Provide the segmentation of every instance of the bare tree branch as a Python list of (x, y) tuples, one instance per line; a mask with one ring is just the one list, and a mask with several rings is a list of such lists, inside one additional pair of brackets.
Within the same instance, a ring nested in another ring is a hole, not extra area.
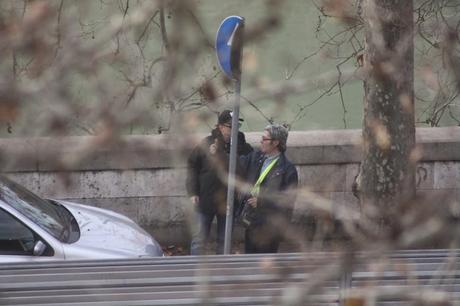
[(61, 24), (61, 17), (64, 4), (64, 0), (61, 0), (59, 6), (57, 15), (56, 34), (56, 46), (54, 55), (53, 59), (55, 59), (57, 56), (60, 49), (62, 48), (61, 43), (61, 32), (60, 28)]
[(292, 78), (300, 66), (309, 59), (318, 54), (326, 47), (338, 37), (344, 34), (346, 34), (351, 30), (357, 28), (358, 28), (358, 30), (363, 27), (356, 25), (354, 25), (341, 31), (332, 36), (326, 41), (322, 43), (322, 44), (317, 50), (310, 54), (306, 56), (299, 62), (298, 62), (290, 73), (286, 73), (285, 79), (288, 80)]
[(164, 2), (164, 1), (161, 2), (160, 11), (160, 26), (162, 37), (163, 44), (166, 50), (169, 50), (169, 46), (168, 37), (166, 29), (165, 18), (164, 9), (165, 11)]
[(158, 10), (153, 13), (151, 17), (146, 24), (143, 30), (139, 36), (136, 41), (136, 44), (139, 45), (141, 40), (142, 40), (147, 32), (148, 29), (151, 23), (154, 22), (154, 18), (157, 16), (160, 11)]
[(120, 35), (123, 29), (123, 23), (128, 13), (129, 7), (129, 1), (131, 0), (126, 0), (126, 4), (123, 8), (120, 0), (120, 2), (119, 3), (121, 11), (122, 9), (123, 16), (122, 25), (119, 29), (115, 36), (116, 36), (116, 43), (117, 47), (116, 48), (115, 55), (119, 54), (120, 50)]
[(267, 122), (268, 123), (272, 124), (274, 121), (273, 119), (268, 117), (263, 113), (261, 109), (257, 107), (257, 105), (242, 95), (241, 94), (241, 98), (254, 108)]

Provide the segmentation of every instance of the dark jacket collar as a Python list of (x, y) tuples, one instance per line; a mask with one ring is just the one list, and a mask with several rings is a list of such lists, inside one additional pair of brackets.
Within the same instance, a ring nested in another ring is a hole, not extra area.
[[(209, 139), (218, 139), (219, 144), (223, 147), (226, 152), (229, 153), (230, 149), (230, 143), (225, 143), (223, 136), (219, 129), (216, 126), (211, 132), (211, 138)], [(249, 146), (246, 141), (244, 133), (240, 131), (238, 131), (238, 154), (244, 153), (243, 152), (246, 146)], [(249, 153), (250, 152), (246, 152), (245, 154)]]

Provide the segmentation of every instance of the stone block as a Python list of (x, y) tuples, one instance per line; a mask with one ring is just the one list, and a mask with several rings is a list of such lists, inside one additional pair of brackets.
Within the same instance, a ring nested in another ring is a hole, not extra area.
[(332, 192), (331, 197), (332, 209), (336, 218), (340, 220), (358, 220), (360, 217), (360, 204), (358, 199), (350, 192)]
[(326, 214), (331, 209), (330, 194), (329, 192), (314, 192), (306, 191), (299, 190), (298, 196), (294, 207), (293, 216), (293, 221), (299, 220), (305, 217), (318, 214)]
[(435, 162), (434, 167), (434, 189), (452, 189), (460, 187), (460, 163), (452, 162)]
[(79, 186), (80, 190), (82, 196), (86, 198), (110, 198), (115, 195), (113, 191), (119, 188), (119, 178), (122, 172), (114, 171), (85, 171), (80, 173), (79, 182), (80, 182)]
[(423, 163), (419, 163), (417, 166), (416, 173), (416, 183), (417, 189), (421, 190), (430, 189), (434, 189), (434, 172), (435, 167), (434, 166), (435, 164), (431, 162), (427, 162)]
[(338, 165), (306, 165), (298, 167), (300, 185), (305, 186), (316, 192), (335, 191), (345, 191), (346, 173), (346, 164), (340, 164)]
[(186, 196), (186, 189), (185, 185), (186, 173), (186, 169), (162, 169), (154, 173), (156, 174), (154, 183), (155, 187), (153, 190), (152, 196)]
[(186, 222), (187, 209), (186, 205), (190, 204), (187, 197), (151, 197), (139, 203), (137, 221), (144, 226), (149, 227), (166, 227)]
[(170, 196), (186, 196), (185, 183), (185, 169), (160, 169), (155, 171), (151, 170), (100, 171), (62, 172), (50, 172), (40, 173), (37, 188), (43, 196), (55, 198), (112, 198), (135, 197)]
[(347, 164), (346, 167), (346, 179), (345, 183), (344, 190), (348, 192), (351, 192), (352, 188), (352, 184), (354, 183), (355, 178), (359, 171), (360, 164), (355, 164), (357, 163), (353, 164)]
[(35, 138), (2, 138), (0, 141), (0, 168), (2, 172), (20, 172), (37, 171), (39, 170), (38, 155), (38, 147), (39, 139)]
[(42, 197), (49, 198), (61, 199), (66, 198), (81, 198), (86, 196), (81, 190), (81, 178), (79, 172), (39, 172), (39, 193)]
[[(426, 162), (424, 163), (420, 163), (417, 165), (416, 176), (416, 183), (418, 189), (434, 189), (434, 163), (430, 162)], [(346, 172), (346, 176), (345, 191), (352, 191), (352, 185), (354, 181), (355, 177), (358, 173), (359, 169), (359, 164), (347, 164)]]
[(10, 173), (6, 174), (6, 177), (19, 184), (23, 186), (27, 189), (38, 195), (41, 195), (40, 184), (40, 179), (39, 181), (40, 174), (37, 172), (22, 172), (18, 173)]
[(442, 205), (445, 203), (456, 200), (455, 199), (456, 194), (456, 190), (452, 189), (433, 189), (429, 190), (418, 190), (417, 193), (417, 197), (422, 201), (424, 201), (428, 199), (429, 202), (433, 202), (434, 205)]

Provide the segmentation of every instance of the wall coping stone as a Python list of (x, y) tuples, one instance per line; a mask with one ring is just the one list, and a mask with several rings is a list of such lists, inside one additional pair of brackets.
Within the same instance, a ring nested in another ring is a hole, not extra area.
[[(59, 171), (89, 171), (139, 169), (153, 169), (179, 167), (185, 167), (185, 160), (191, 150), (206, 134), (196, 134), (172, 135), (165, 134), (161, 135), (142, 135), (124, 136), (115, 141), (96, 136), (47, 137), (25, 138), (8, 138), (0, 139), (0, 169), (4, 172)], [(361, 159), (361, 129), (353, 130), (335, 130), (291, 131), (288, 140), (288, 156), (296, 165), (358, 163)], [(416, 128), (416, 138), (421, 154), (421, 161), (455, 161), (460, 160), (460, 127), (446, 127), (442, 128)], [(262, 133), (258, 132), (250, 132), (245, 134), (248, 142), (257, 147)]]

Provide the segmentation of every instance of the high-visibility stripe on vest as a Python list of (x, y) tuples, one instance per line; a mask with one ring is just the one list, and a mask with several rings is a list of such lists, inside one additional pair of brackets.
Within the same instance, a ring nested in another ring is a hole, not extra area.
[(261, 183), (262, 183), (267, 175), (276, 163), (278, 161), (279, 157), (278, 157), (271, 161), (270, 163), (259, 176), (259, 177), (251, 190), (251, 195), (255, 197), (257, 197), (259, 193)]

